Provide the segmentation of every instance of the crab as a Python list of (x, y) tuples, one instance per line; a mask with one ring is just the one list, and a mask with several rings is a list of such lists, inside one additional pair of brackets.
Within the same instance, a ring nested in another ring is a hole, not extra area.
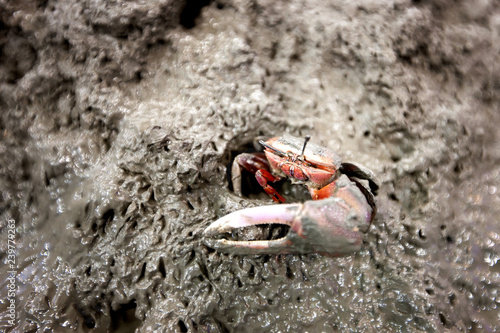
[[(259, 142), (264, 148), (264, 152), (239, 154), (235, 159), (232, 166), (232, 181), (235, 194), (242, 196), (241, 181), (242, 170), (254, 173), (257, 180), (267, 194), (278, 204), (261, 206), (236, 211), (225, 216), (212, 223), (204, 232), (205, 242), (208, 246), (222, 252), (245, 255), (256, 254), (317, 253), (330, 256), (348, 255), (361, 249), (363, 235), (369, 228), (377, 210), (374, 197), (377, 193), (379, 186), (373, 173), (364, 167), (350, 163), (342, 163), (341, 158), (331, 150), (312, 143), (308, 144), (310, 135), (304, 139), (286, 135)], [(241, 241), (225, 239), (221, 236), (238, 230), (236, 229), (263, 224), (284, 225), (289, 227), (288, 234), (278, 239)], [(305, 185), (312, 199), (301, 203), (283, 204), (286, 200), (271, 184), (286, 178), (292, 182)], [(366, 188), (363, 182), (368, 183)]]

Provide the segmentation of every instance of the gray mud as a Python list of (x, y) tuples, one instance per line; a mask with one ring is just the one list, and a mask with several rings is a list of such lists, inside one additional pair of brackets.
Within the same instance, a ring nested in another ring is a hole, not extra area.
[[(498, 332), (500, 296), (500, 131), (500, 4), (496, 1), (407, 1), (183, 1), (165, 0), (128, 2), (84, 1), (4, 1), (0, 3), (0, 97), (1, 243), (2, 262), (0, 330), (8, 332), (44, 332), (73, 330), (80, 332), (132, 331), (145, 332)], [(377, 216), (365, 238), (364, 250), (344, 258), (329, 258), (318, 255), (235, 256), (217, 253), (203, 244), (202, 231), (217, 218), (238, 209), (271, 203), (265, 196), (237, 198), (230, 190), (226, 169), (235, 153), (247, 149), (256, 137), (270, 137), (285, 133), (300, 136), (311, 134), (313, 142), (336, 150), (345, 160), (369, 166), (381, 181)], [(8, 219), (16, 223), (16, 316), (14, 326), (10, 326), (7, 308)]]

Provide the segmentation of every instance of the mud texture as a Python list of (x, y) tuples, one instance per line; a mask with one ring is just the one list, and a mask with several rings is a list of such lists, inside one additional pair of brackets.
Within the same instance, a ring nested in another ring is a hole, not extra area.
[[(114, 2), (101, 0), (65, 1), (0, 1), (0, 62), (0, 153), (1, 275), (0, 330), (8, 332), (106, 332), (111, 331), (178, 332), (499, 332), (500, 278), (500, 114), (500, 4), (494, 0), (382, 1), (210, 1), (170, 0)], [(313, 142), (336, 150), (344, 161), (358, 162), (371, 168), (381, 181), (377, 216), (367, 234), (363, 250), (345, 258), (329, 258), (315, 254), (244, 256), (220, 254), (204, 245), (201, 232), (217, 218), (238, 209), (272, 203), (265, 196), (237, 197), (232, 193), (226, 170), (235, 154), (248, 149), (256, 137), (270, 137), (285, 133), (300, 136), (310, 134)], [(8, 219), (16, 222), (16, 325), (9, 326), (6, 308)]]

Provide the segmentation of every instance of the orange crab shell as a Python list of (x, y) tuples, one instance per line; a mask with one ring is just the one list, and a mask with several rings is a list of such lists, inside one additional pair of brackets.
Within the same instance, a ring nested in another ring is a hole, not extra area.
[(270, 139), (265, 143), (287, 155), (281, 156), (269, 149), (265, 149), (264, 151), (274, 173), (300, 181), (308, 182), (308, 186), (318, 188), (326, 185), (330, 183), (338, 177), (338, 170), (341, 165), (341, 158), (337, 154), (330, 150), (320, 146), (310, 143), (306, 147), (303, 159), (299, 158), (304, 142), (292, 136), (285, 135), (281, 137), (275, 137)]

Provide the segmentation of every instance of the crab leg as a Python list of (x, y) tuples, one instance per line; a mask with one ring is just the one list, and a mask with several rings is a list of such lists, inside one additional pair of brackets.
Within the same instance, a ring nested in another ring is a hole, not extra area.
[(256, 172), (255, 176), (258, 182), (264, 190), (273, 200), (274, 201), (278, 203), (283, 203), (286, 201), (284, 197), (279, 194), (273, 187), (268, 184), (268, 182), (275, 182), (281, 180), (281, 177), (278, 177), (274, 176), (268, 171), (264, 169), (261, 169)]
[(270, 187), (269, 182), (273, 183), (282, 179), (281, 177), (272, 175), (270, 171), (270, 167), (264, 153), (244, 153), (237, 156), (233, 162), (232, 167), (232, 180), (234, 192), (240, 196), (242, 195), (241, 188), (241, 173), (243, 169), (255, 175), (257, 181), (271, 198), (278, 203), (284, 203), (285, 199), (271, 186)]
[(242, 194), (241, 187), (241, 177), (242, 169), (254, 174), (261, 169), (269, 169), (269, 163), (265, 157), (264, 153), (244, 153), (237, 156), (233, 161), (231, 175), (232, 173), (232, 180), (234, 192), (239, 196), (243, 195)]

